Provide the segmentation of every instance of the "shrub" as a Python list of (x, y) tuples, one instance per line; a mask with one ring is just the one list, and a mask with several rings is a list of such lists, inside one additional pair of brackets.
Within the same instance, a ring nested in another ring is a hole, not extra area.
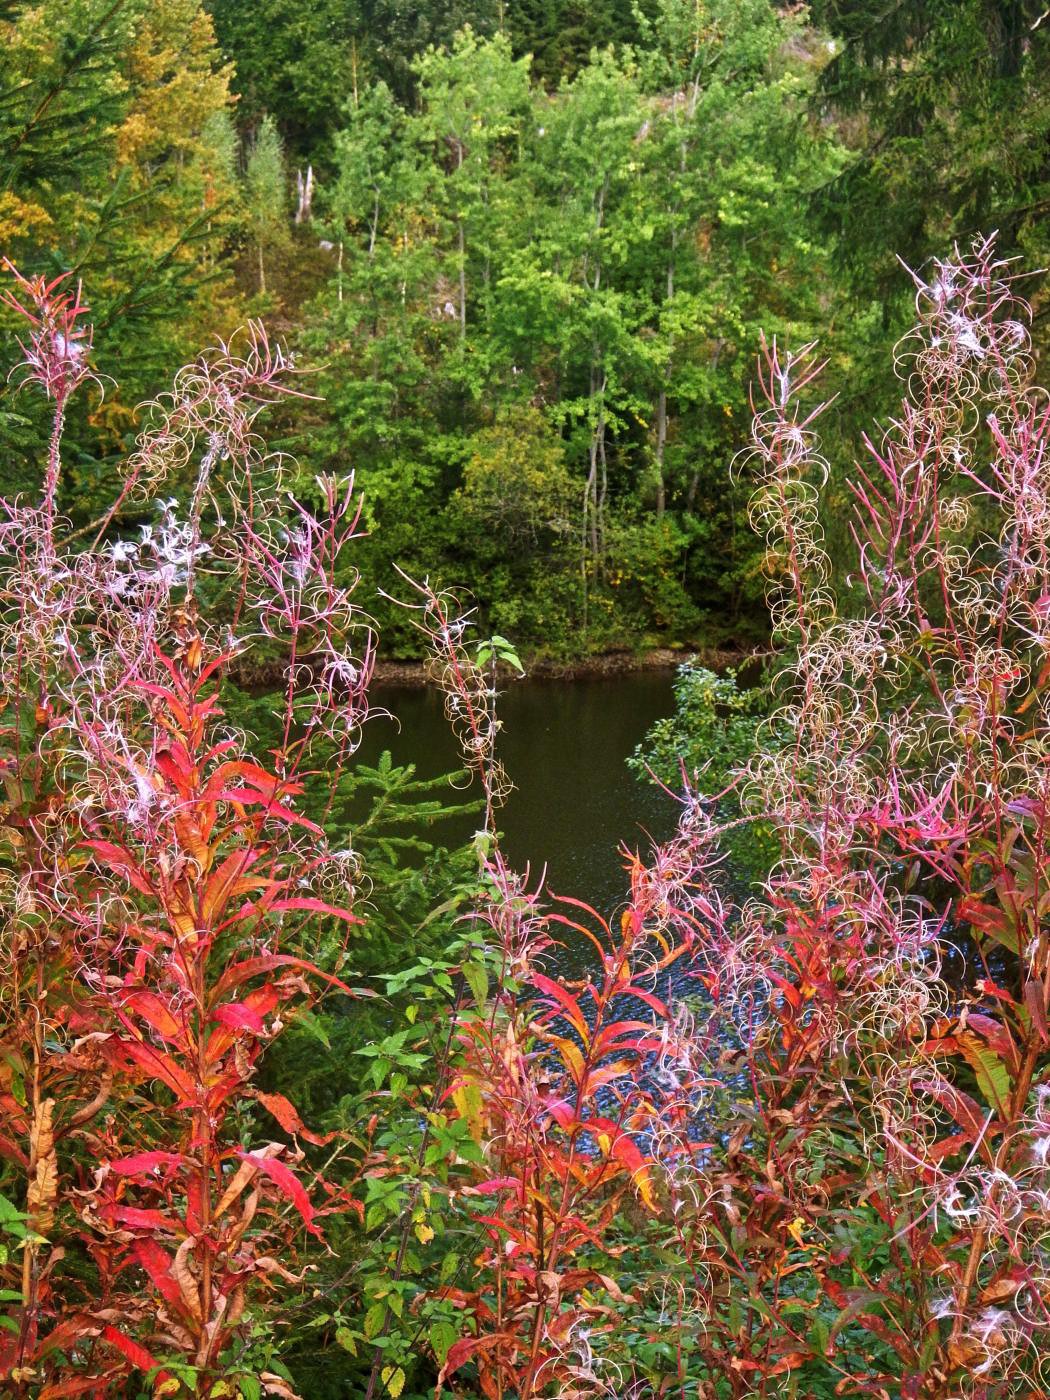
[[(764, 348), (750, 457), (753, 524), (766, 537), (773, 618), (782, 650), (773, 709), (736, 784), (747, 816), (774, 830), (780, 853), (758, 899), (733, 905), (715, 851), (741, 822), (686, 792), (680, 835), (647, 866), (632, 863), (632, 893), (619, 928), (598, 939), (593, 973), (573, 988), (546, 976), (540, 960), (554, 920), (489, 856), (490, 897), (476, 911), (502, 956), (494, 993), (455, 1022), (462, 1055), (447, 1094), (483, 1150), (472, 1189), (485, 1199), (475, 1219), (489, 1232), (472, 1283), (454, 1294), (466, 1310), (462, 1335), (445, 1356), (447, 1376), (472, 1363), (485, 1396), (682, 1393), (708, 1397), (856, 1394), (988, 1399), (1046, 1393), (1050, 1151), (1050, 967), (1045, 916), (1050, 872), (1049, 664), (1050, 635), (1050, 405), (1032, 381), (1025, 308), (987, 243), (917, 279), (918, 325), (897, 350), (908, 398), (853, 483), (854, 613), (839, 612), (818, 525), (824, 470), (813, 426), (822, 409), (799, 406), (819, 370), (810, 353)], [(690, 1025), (644, 982), (685, 947), (699, 988)], [(623, 1171), (658, 1218), (643, 1247), (614, 1278), (609, 1264), (630, 1234)], [(620, 986), (647, 1009), (636, 1025), (606, 1032)], [(664, 1332), (631, 1329), (639, 1318), (660, 1319)], [(592, 915), (568, 920), (584, 937)]]
[[(356, 533), (353, 493), (321, 481), (322, 513), (277, 493), (280, 462), (262, 455), (254, 426), (262, 404), (289, 390), (286, 365), (256, 326), (243, 347), (224, 346), (180, 372), (170, 396), (158, 403), (128, 465), (122, 494), (85, 541), (58, 516), (63, 421), (72, 395), (93, 382), (85, 305), (58, 282), (21, 279), (8, 301), (25, 326), (23, 378), (50, 400), (54, 422), (39, 502), (4, 501), (0, 518), (3, 704), (0, 756), (5, 786), (2, 889), (5, 924), (0, 1135), (4, 1186), (25, 1209), (21, 1258), (3, 1264), (6, 1313), (0, 1348), (5, 1394), (57, 1397), (150, 1388), (159, 1396), (294, 1394), (276, 1354), (270, 1300), (276, 1283), (297, 1278), (296, 1239), (351, 1203), (344, 1188), (326, 1185), (307, 1149), (322, 1145), (284, 1095), (264, 1093), (254, 1079), (260, 1054), (326, 988), (357, 994), (311, 959), (322, 930), (353, 924), (353, 866), (325, 847), (321, 826), (298, 809), (305, 779), (322, 764), (334, 792), (366, 711), (372, 634), (353, 602), (340, 557)], [(256, 635), (280, 638), (288, 658), (277, 747), (258, 764), (218, 705), (219, 681)], [(186, 513), (162, 500), (134, 539), (115, 532), (120, 513), (146, 512), (169, 471), (191, 463), (197, 483)], [(229, 620), (222, 626), (198, 613), (203, 578)]]
[(1050, 964), (1045, 923), (1048, 866), (1047, 659), (1050, 586), (1050, 408), (1033, 383), (1025, 307), (987, 242), (936, 266), (929, 280), (916, 277), (918, 322), (896, 353), (908, 393), (897, 420), (873, 442), (853, 484), (853, 576), (865, 603), (858, 616), (838, 613), (817, 519), (824, 472), (813, 429), (820, 410), (798, 406), (819, 368), (809, 356), (765, 348), (750, 464), (756, 484), (751, 517), (769, 545), (773, 617), (786, 657), (773, 684), (778, 701), (743, 781), (749, 809), (778, 830), (781, 856), (758, 901), (701, 926), (701, 965), (723, 1066), (747, 1086), (680, 1238), (694, 1275), (712, 1394), (839, 1392), (926, 1397), (1036, 1395), (1046, 1392)]

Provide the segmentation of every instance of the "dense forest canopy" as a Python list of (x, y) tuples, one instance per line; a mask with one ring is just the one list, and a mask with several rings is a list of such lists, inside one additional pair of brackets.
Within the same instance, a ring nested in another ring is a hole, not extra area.
[[(19, 267), (75, 271), (90, 289), (100, 366), (123, 385), (70, 424), (77, 461), (63, 505), (80, 529), (107, 491), (112, 463), (137, 432), (136, 403), (200, 343), (260, 311), (286, 339), (319, 399), (288, 428), (303, 482), (320, 470), (356, 470), (375, 532), (366, 549), (377, 581), (397, 562), (470, 582), (488, 624), (536, 652), (590, 651), (654, 641), (748, 644), (765, 631), (756, 550), (724, 467), (743, 443), (751, 358), (760, 328), (798, 344), (820, 333), (845, 409), (828, 455), (839, 474), (856, 453), (855, 423), (888, 410), (874, 371), (901, 328), (910, 285), (896, 253), (915, 266), (956, 238), (998, 228), (1002, 247), (1041, 267), (1046, 251), (1048, 30), (1037, 5), (983, 1), (880, 7), (857, 2), (778, 7), (765, 0), (656, 0), (638, 5), (384, 4), (80, 0), (5, 7), (5, 94), (0, 108), (5, 250)], [(9, 398), (2, 409), (15, 463), (30, 458), (41, 431)], [(402, 626), (386, 615), (390, 645), (413, 647)]]

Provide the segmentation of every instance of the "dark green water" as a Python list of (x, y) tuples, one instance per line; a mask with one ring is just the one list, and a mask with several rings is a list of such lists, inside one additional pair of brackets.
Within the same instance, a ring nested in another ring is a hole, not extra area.
[[(674, 801), (627, 770), (625, 762), (654, 720), (673, 711), (672, 672), (659, 670), (584, 681), (509, 681), (500, 700), (500, 755), (515, 788), (501, 815), (505, 854), (516, 869), (530, 868), (534, 882), (546, 869), (546, 890), (552, 894), (583, 899), (607, 916), (623, 899), (625, 884), (618, 847), (622, 841), (645, 850), (650, 835), (661, 840), (673, 830), (676, 813)], [(367, 724), (360, 757), (369, 764), (388, 748), (398, 764), (415, 763), (419, 776), (435, 776), (457, 767), (459, 760), (443, 714), (441, 697), (431, 690), (386, 688), (372, 691), (372, 705), (389, 710), (401, 726), (377, 717)], [(468, 819), (445, 824), (438, 838), (445, 846), (469, 837), (476, 823)]]

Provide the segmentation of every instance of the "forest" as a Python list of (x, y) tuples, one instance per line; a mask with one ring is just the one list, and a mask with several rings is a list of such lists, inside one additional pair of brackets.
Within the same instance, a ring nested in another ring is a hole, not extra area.
[[(1050, 11), (1035, 0), (422, 0), (0, 0), (0, 1397), (390, 1399), (1041, 1400), (1050, 1385), (1050, 410), (1045, 358), (1050, 332)], [(522, 862), (511, 833), (517, 784), (572, 814), (581, 844), (598, 823), (598, 775), (512, 749), (504, 723), (522, 686), (540, 716), (565, 702), (539, 679), (677, 663), (668, 710), (616, 764), (667, 820), (618, 832), (618, 889), (559, 887), (543, 852)], [(447, 736), (425, 764), (390, 720), (392, 674), (430, 687)]]

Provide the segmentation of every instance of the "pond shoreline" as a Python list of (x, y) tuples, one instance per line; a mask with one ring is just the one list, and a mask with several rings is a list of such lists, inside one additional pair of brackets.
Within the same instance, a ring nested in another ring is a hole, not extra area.
[[(766, 654), (764, 648), (694, 647), (656, 647), (638, 652), (621, 649), (574, 658), (522, 657), (525, 677), (531, 681), (587, 681), (647, 672), (670, 671), (687, 662), (693, 662), (717, 671), (741, 666)], [(427, 663), (421, 659), (379, 658), (375, 661), (372, 682), (374, 686), (409, 689), (424, 688), (429, 682)], [(231, 668), (238, 684), (254, 688), (281, 685), (284, 671), (283, 664), (275, 659), (252, 663), (246, 656), (239, 667)], [(499, 676), (510, 679), (519, 678), (511, 667), (499, 666)]]
[[(754, 653), (724, 648), (681, 648), (657, 647), (641, 652), (613, 651), (569, 659), (542, 657), (522, 657), (526, 678), (537, 681), (569, 681), (611, 678), (633, 673), (672, 670), (684, 662), (696, 662), (717, 670), (746, 661)], [(378, 686), (421, 687), (429, 683), (426, 663), (420, 660), (380, 659), (376, 662), (373, 680)], [(515, 675), (509, 667), (502, 667), (501, 674)]]

